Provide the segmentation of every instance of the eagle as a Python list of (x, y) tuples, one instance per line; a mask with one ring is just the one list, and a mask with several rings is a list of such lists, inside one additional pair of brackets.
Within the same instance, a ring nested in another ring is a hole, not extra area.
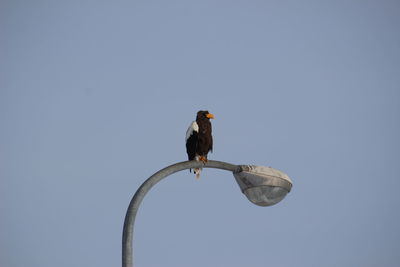
[[(196, 120), (192, 122), (187, 130), (186, 135), (186, 149), (189, 161), (194, 160), (201, 161), (205, 164), (207, 161), (207, 155), (210, 150), (212, 152), (213, 147), (212, 128), (211, 124), (210, 119), (214, 119), (214, 115), (206, 111), (201, 110), (197, 112)], [(201, 177), (200, 176), (201, 168), (194, 168), (194, 172), (197, 178)]]

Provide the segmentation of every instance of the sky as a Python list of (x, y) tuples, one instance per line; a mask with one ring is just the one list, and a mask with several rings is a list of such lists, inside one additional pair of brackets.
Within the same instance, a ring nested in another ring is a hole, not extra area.
[(216, 115), (213, 122), (214, 151), (208, 158), (236, 164), (250, 164), (273, 167), (287, 173), (293, 182), (292, 191), (279, 203), (270, 207), (254, 206), (241, 192), (230, 172), (206, 168), (198, 181), (190, 171), (181, 171), (161, 181), (146, 195), (137, 215), (134, 238), (134, 265), (152, 267), (162, 266), (259, 267), (322, 267), (392, 267), (400, 265), (400, 198), (397, 190), (400, 185), (400, 3), (396, 1), (261, 1), (225, 0), (118, 1), (48, 1), (2, 0), (0, 7), (0, 266), (15, 267), (120, 266), (122, 228), (126, 209), (135, 191), (150, 175), (167, 166), (187, 159), (184, 142), (186, 130), (198, 110), (205, 109)]

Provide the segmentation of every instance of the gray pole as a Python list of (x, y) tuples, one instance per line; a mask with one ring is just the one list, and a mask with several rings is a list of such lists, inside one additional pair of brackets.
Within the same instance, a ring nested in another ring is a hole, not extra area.
[(218, 161), (213, 161), (209, 160), (207, 163), (203, 164), (202, 162), (194, 161), (186, 161), (177, 163), (169, 166), (159, 171), (154, 174), (143, 183), (136, 192), (131, 201), (127, 210), (124, 222), (122, 242), (122, 267), (133, 267), (133, 231), (136, 214), (138, 210), (140, 204), (147, 192), (157, 183), (164, 178), (176, 172), (187, 169), (203, 167), (204, 168), (216, 168), (231, 171), (235, 173), (240, 171), (240, 166), (235, 165), (224, 162)]

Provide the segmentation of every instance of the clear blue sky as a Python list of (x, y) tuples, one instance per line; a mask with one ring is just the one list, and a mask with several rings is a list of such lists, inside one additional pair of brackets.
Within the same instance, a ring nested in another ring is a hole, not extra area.
[(135, 229), (135, 266), (196, 267), (266, 267), (338, 267), (392, 267), (400, 265), (400, 196), (400, 5), (397, 1), (44, 1), (2, 0), (0, 7), (0, 267), (21, 267), (120, 266), (122, 224), (128, 203), (142, 182), (159, 169), (176, 162), (186, 160), (184, 141), (186, 129), (200, 108), (213, 112), (214, 152), (209, 158), (233, 163), (271, 166), (287, 173), (294, 182), (293, 191), (278, 205), (264, 208), (253, 205), (241, 193), (231, 174), (225, 171), (206, 169), (198, 181), (188, 171), (177, 173), (158, 184), (146, 197), (140, 208)]

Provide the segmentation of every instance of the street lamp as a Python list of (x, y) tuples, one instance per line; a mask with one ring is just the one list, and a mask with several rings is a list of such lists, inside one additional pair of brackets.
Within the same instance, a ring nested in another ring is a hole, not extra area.
[(232, 172), (241, 190), (252, 203), (261, 206), (268, 206), (273, 205), (281, 201), (291, 189), (292, 183), (289, 177), (284, 173), (278, 170), (268, 167), (249, 165), (235, 165), (224, 162), (210, 160), (206, 163), (195, 161), (186, 161), (177, 163), (169, 166), (157, 172), (150, 177), (141, 185), (132, 198), (126, 213), (123, 229), (122, 246), (122, 267), (133, 267), (133, 229), (137, 211), (141, 202), (148, 191), (157, 183), (164, 178), (176, 172), (187, 169), (194, 168), (214, 168), (227, 170)]

